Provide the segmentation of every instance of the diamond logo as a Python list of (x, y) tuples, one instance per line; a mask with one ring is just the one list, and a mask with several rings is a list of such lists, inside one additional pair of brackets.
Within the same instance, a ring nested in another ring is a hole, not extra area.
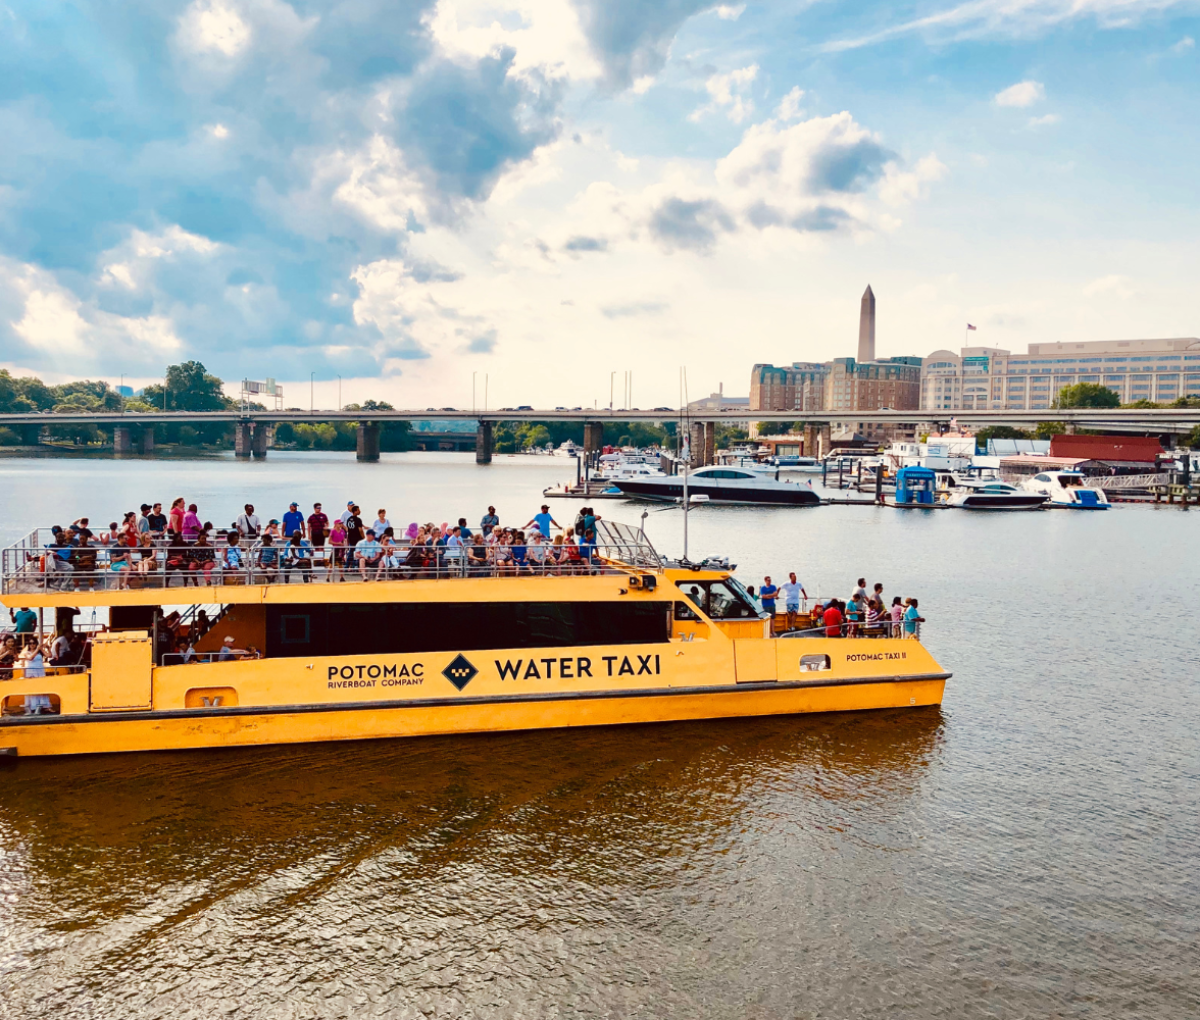
[(460, 653), (441, 673), (461, 692), (476, 675), (478, 671), (474, 665)]

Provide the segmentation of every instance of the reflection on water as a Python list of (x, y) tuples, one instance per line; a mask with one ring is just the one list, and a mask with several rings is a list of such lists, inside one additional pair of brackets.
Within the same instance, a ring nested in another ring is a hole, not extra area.
[(25, 761), (9, 773), (0, 818), (9, 848), (21, 858), (22, 881), (7, 891), (6, 926), (12, 999), (33, 1016), (72, 995), (106, 1011), (122, 1005), (152, 1014), (200, 1017), (253, 1003), (255, 1010), (387, 1012), (425, 1003), (444, 1015), (507, 1003), (534, 1011), (550, 989), (578, 984), (581, 996), (643, 996), (663, 961), (724, 937), (746, 888), (739, 875), (790, 871), (802, 884), (809, 869), (841, 861), (842, 881), (871, 885), (879, 896), (897, 879), (886, 871), (856, 877), (849, 865), (860, 854), (911, 853), (915, 835), (895, 846), (883, 823), (906, 816), (942, 742), (942, 713), (934, 709), (828, 717), (230, 751)]
[[(886, 594), (920, 595), (930, 650), (953, 675), (942, 709), (304, 747), (23, 761), (0, 775), (0, 1018), (25, 1017), (662, 1017), (666, 1018), (1200, 1016), (1200, 889), (1194, 877), (1200, 834), (1200, 653), (1190, 607), (1200, 604), (1200, 513), (1124, 506), (1102, 515), (911, 513), (867, 507), (784, 510), (705, 507), (691, 516), (692, 554), (728, 553), (746, 584), (795, 569), (809, 591), (847, 596), (856, 576), (884, 582)], [(84, 514), (106, 521), (147, 499), (184, 494), (218, 524), (249, 499), (268, 517), (292, 499), (388, 508), (393, 520), (477, 519), (490, 502), (506, 523), (524, 524), (540, 502), (540, 489), (572, 474), (570, 461), (523, 457), (477, 469), (469, 455), (386, 455), (379, 465), (358, 465), (347, 455), (270, 456), (267, 463), (0, 459), (0, 538)], [(648, 515), (648, 535), (670, 554), (681, 552), (678, 510)], [(606, 501), (603, 516), (636, 525), (644, 508)], [(560, 522), (579, 507), (560, 501), (552, 507)]]

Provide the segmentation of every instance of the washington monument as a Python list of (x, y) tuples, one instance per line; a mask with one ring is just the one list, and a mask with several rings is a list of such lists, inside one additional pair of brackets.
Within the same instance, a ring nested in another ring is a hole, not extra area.
[(861, 305), (857, 361), (861, 363), (875, 361), (875, 297), (869, 284), (862, 297)]

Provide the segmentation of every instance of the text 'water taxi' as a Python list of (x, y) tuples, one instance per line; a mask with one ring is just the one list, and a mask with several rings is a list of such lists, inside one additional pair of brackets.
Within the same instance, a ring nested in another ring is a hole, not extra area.
[(640, 530), (602, 522), (594, 561), (572, 572), (508, 572), (441, 558), (389, 580), (326, 582), (319, 564), (295, 584), (247, 568), (197, 580), (167, 573), (125, 574), (116, 588), (108, 570), (55, 572), (38, 531), (3, 552), (2, 603), (18, 612), (18, 640), (46, 643), (66, 635), (81, 648), (78, 664), (9, 668), (0, 684), (0, 749), (19, 756), (228, 746), (500, 731), (937, 705), (948, 676), (915, 636), (894, 636), (888, 626), (862, 640), (833, 636), (802, 614), (796, 630), (774, 637), (772, 623), (728, 571), (667, 566)]

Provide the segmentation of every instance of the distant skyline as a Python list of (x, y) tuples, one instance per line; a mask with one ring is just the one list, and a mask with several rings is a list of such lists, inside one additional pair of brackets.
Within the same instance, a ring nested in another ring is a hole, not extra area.
[(488, 375), (489, 405), (608, 405), (610, 372), (633, 370), (634, 405), (676, 404), (679, 367), (686, 364), (692, 400), (718, 389), (744, 396), (752, 365), (855, 355), (861, 296), (869, 282), (877, 299), (876, 352), (879, 358), (960, 348), (968, 320), (973, 344), (1023, 351), (1028, 343), (1194, 336), (1200, 214), (1195, 198), (1200, 18), (1196, 0), (971, 0), (967, 2), (706, 4), (689, 0), (527, 0), (517, 3), (270, 0), (11, 5), (3, 10), (0, 179), (0, 366), (53, 381), (89, 376), (143, 386), (169, 363), (194, 358), (225, 379), (277, 377), (291, 406), (308, 406), (310, 372), (316, 374), (316, 405), (332, 407), (340, 374), (344, 402), (373, 397), (406, 406), (468, 406)]

